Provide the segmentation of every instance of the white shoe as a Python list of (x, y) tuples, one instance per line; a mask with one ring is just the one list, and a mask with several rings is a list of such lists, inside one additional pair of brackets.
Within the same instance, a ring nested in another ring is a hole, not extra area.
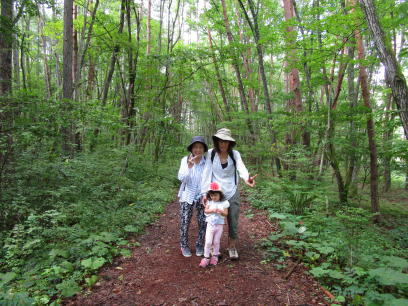
[(238, 253), (236, 249), (237, 248), (232, 248), (228, 249), (230, 259), (235, 260), (239, 258)]

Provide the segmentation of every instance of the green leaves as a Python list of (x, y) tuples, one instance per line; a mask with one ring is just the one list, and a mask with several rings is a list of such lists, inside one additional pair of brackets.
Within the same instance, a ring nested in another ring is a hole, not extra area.
[(408, 269), (408, 261), (405, 259), (400, 257), (392, 256), (386, 256), (382, 258), (382, 260), (388, 267), (397, 268), (401, 271), (405, 269), (405, 270)]
[(80, 291), (81, 289), (81, 288), (75, 281), (71, 280), (66, 280), (68, 281), (64, 281), (61, 283), (56, 285), (56, 288), (60, 290), (62, 296), (66, 297), (70, 297), (74, 295)]
[(132, 225), (128, 225), (124, 227), (124, 230), (127, 232), (136, 233), (140, 231), (140, 228), (136, 226)]
[(92, 270), (96, 270), (103, 266), (106, 261), (103, 257), (91, 257), (81, 261), (81, 265), (87, 269)]
[(408, 285), (408, 274), (397, 271), (389, 268), (381, 267), (382, 268), (373, 269), (369, 270), (369, 273), (370, 277), (374, 278), (380, 284), (385, 286), (389, 286)]
[(325, 269), (321, 267), (315, 267), (310, 270), (310, 273), (314, 276), (318, 278), (328, 277), (331, 278), (335, 279), (340, 280), (345, 278), (345, 276), (342, 272), (335, 270), (329, 269)]
[(49, 253), (49, 257), (50, 255), (51, 260), (53, 260), (57, 257), (60, 257), (67, 258), (69, 255), (68, 251), (66, 250), (54, 248)]
[[(68, 297), (80, 291), (82, 283), (91, 288), (97, 280), (96, 271), (116, 256), (131, 257), (132, 253), (127, 236), (142, 231), (145, 226), (154, 220), (163, 207), (173, 196), (175, 165), (169, 163), (155, 169), (139, 161), (144, 159), (128, 147), (127, 149), (106, 150), (64, 161), (57, 159), (51, 160), (40, 157), (36, 159), (29, 155), (21, 159), (21, 163), (14, 176), (16, 188), (1, 194), (4, 199), (14, 199), (14, 203), (10, 202), (11, 209), (1, 206), (22, 220), (8, 231), (2, 231), (4, 246), (1, 261), (3, 271), (8, 272), (0, 275), (0, 304), (7, 299), (2, 294), (2, 288), (21, 293), (21, 300), (27, 300), (30, 295), (40, 304), (60, 296)], [(126, 173), (122, 173), (120, 166), (128, 155), (128, 167)], [(13, 293), (12, 300), (18, 300), (17, 295)], [(141, 244), (135, 243), (131, 246), (136, 246)]]
[(287, 218), (287, 215), (282, 214), (274, 212), (269, 214), (269, 218), (274, 219), (274, 218), (282, 220)]
[(0, 287), (2, 287), (4, 286), (15, 279), (18, 275), (16, 273), (12, 272), (6, 272), (8, 273), (0, 274)]
[(100, 278), (96, 275), (92, 275), (91, 277), (87, 278), (85, 278), (85, 282), (88, 287), (92, 287), (99, 279)]

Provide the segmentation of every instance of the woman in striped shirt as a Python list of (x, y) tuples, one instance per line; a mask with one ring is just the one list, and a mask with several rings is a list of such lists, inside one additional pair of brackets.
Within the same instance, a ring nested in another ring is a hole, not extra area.
[(205, 164), (205, 155), (208, 149), (208, 147), (203, 137), (199, 136), (193, 137), (191, 142), (187, 149), (191, 154), (182, 158), (178, 175), (178, 179), (182, 182), (178, 196), (179, 196), (180, 206), (180, 243), (182, 255), (186, 257), (190, 257), (191, 253), (188, 242), (188, 232), (192, 216), (194, 206), (197, 212), (198, 234), (196, 242), (196, 256), (202, 256), (204, 252), (204, 240), (206, 225), (204, 211), (204, 207), (201, 203), (201, 179)]

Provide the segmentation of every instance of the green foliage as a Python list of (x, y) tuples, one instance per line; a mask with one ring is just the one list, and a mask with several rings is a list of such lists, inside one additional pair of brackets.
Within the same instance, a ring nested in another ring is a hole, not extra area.
[[(24, 171), (26, 175), (16, 175), (11, 178), (14, 187), (10, 187), (3, 195), (3, 199), (20, 199), (19, 217), (11, 229), (2, 231), (2, 250), (0, 263), (1, 280), (0, 303), (21, 300), (23, 304), (46, 304), (54, 297), (69, 297), (79, 292), (84, 285), (90, 287), (98, 281), (96, 273), (105, 263), (111, 262), (115, 256), (131, 256), (126, 237), (130, 234), (141, 233), (146, 225), (151, 223), (173, 197), (173, 189), (176, 185), (174, 177), (175, 169), (164, 164), (161, 168), (153, 168), (148, 164), (141, 163), (143, 157), (125, 150), (113, 150), (107, 149), (93, 154), (84, 154), (75, 159), (62, 161), (57, 160), (34, 159), (27, 155), (17, 163), (19, 171)], [(17, 203), (5, 201), (3, 207), (8, 213)], [(127, 169), (123, 169), (123, 158), (127, 158)], [(39, 183), (32, 185), (34, 181)]]
[[(323, 203), (318, 201), (312, 208), (305, 210), (302, 215), (293, 215), (289, 202), (274, 200), (286, 197), (290, 189), (277, 187), (280, 181), (259, 182), (259, 187), (256, 191), (250, 190), (250, 200), (256, 206), (269, 211), (269, 218), (279, 221), (280, 232), (271, 234), (262, 244), (267, 253), (264, 263), (269, 262), (273, 263), (276, 268), (280, 268), (287, 257), (300, 258), (310, 269), (310, 273), (317, 279), (348, 304), (353, 305), (403, 305), (408, 292), (408, 262), (404, 245), (399, 243), (398, 237), (395, 232), (385, 231), (381, 227), (371, 224), (372, 214), (361, 208), (350, 206), (328, 210)], [(393, 225), (401, 231), (407, 231), (406, 223)]]

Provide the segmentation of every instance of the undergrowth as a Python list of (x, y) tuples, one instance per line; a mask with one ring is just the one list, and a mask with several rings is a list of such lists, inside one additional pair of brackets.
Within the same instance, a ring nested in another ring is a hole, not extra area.
[(174, 174), (176, 170), (165, 165), (154, 166), (144, 161), (144, 157), (122, 150), (107, 149), (103, 152), (84, 155), (69, 160), (49, 159), (41, 157), (35, 159), (27, 155), (15, 163), (15, 173), (10, 177), (1, 197), (1, 212), (9, 214), (2, 216), (0, 275), (0, 304), (34, 304), (38, 305), (59, 304), (62, 298), (74, 295), (84, 287), (90, 287), (98, 281), (97, 270), (106, 263), (112, 262), (115, 256), (130, 256), (132, 244), (126, 239), (131, 235), (138, 234), (162, 212), (164, 205), (173, 199), (176, 182)]
[[(249, 191), (249, 199), (254, 207), (267, 210), (270, 218), (279, 221), (281, 231), (270, 235), (262, 244), (267, 253), (264, 263), (274, 264), (276, 268), (285, 268), (286, 259), (300, 260), (308, 267), (311, 274), (336, 295), (335, 302), (345, 303), (349, 305), (408, 305), (408, 264), (406, 251), (408, 244), (408, 229), (407, 212), (401, 211), (397, 214), (383, 216), (380, 224), (372, 224), (372, 214), (365, 209), (352, 204), (342, 205), (331, 199), (335, 198), (322, 183), (315, 182), (313, 188), (309, 182), (293, 184), (283, 179), (274, 179), (267, 181), (260, 181), (257, 188)], [(385, 208), (386, 212), (393, 211)]]

